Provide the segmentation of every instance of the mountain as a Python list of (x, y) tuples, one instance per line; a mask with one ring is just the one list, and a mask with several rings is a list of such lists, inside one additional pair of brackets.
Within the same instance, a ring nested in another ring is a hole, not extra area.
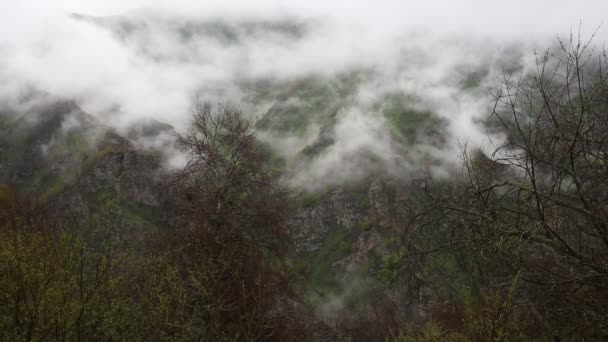
[[(162, 204), (165, 199), (163, 179), (172, 172), (164, 166), (162, 145), (145, 149), (138, 141), (176, 135), (171, 126), (154, 121), (145, 121), (131, 126), (123, 136), (82, 110), (72, 101), (50, 101), (21, 113), (14, 111), (3, 111), (0, 146), (0, 182), (16, 188), (38, 203), (65, 219), (87, 222), (99, 215), (109, 215), (121, 227), (140, 237), (168, 226), (171, 216), (169, 209)], [(370, 174), (364, 179), (315, 191), (294, 192), (295, 206), (290, 214), (288, 232), (292, 244), (286, 260), (296, 281), (296, 287), (304, 302), (311, 306), (328, 324), (335, 325), (354, 305), (364, 317), (376, 310), (396, 310), (396, 317), (418, 320), (426, 318), (432, 304), (438, 298), (430, 298), (428, 285), (419, 278), (390, 272), (401, 259), (400, 249), (408, 235), (408, 221), (416, 205), (416, 193), (421, 191), (385, 173)], [(270, 130), (296, 126), (289, 121), (291, 115), (302, 115), (297, 108), (282, 107), (278, 102), (258, 121), (257, 126)], [(305, 150), (292, 163), (308, 158)], [(294, 88), (289, 94), (305, 94), (303, 89)]]
[[(101, 29), (146, 65), (188, 65), (194, 70), (212, 65), (222, 74), (221, 52), (241, 51), (244, 58), (233, 67), (241, 68), (218, 83), (201, 81), (197, 101), (225, 97), (234, 101), (255, 131), (255, 141), (279, 186), (288, 192), (286, 238), (273, 247), (264, 246), (264, 258), (290, 280), (293, 293), (280, 295), (268, 311), (301, 317), (319, 341), (347, 340), (349, 336), (364, 340), (375, 340), (403, 322), (423, 322), (431, 317), (457, 315), (460, 303), (470, 301), (483, 280), (467, 276), (471, 271), (470, 254), (456, 250), (441, 250), (429, 255), (408, 255), (412, 252), (447, 242), (448, 228), (437, 219), (421, 225), (417, 217), (438, 188), (451, 189), (452, 183), (441, 180), (429, 189), (427, 170), (450, 170), (445, 157), (454, 134), (451, 120), (421, 92), (404, 90), (401, 84), (418, 66), (416, 59), (385, 71), (377, 66), (349, 65), (331, 72), (297, 72), (278, 75), (247, 71), (252, 45), (263, 44), (286, 46), (309, 38), (321, 23), (313, 21), (277, 20), (180, 20), (166, 16), (95, 17), (73, 14), (73, 20)], [(199, 222), (214, 219), (222, 227), (222, 218), (195, 217), (194, 222), (182, 221), (174, 208), (201, 194), (179, 193), (172, 177), (180, 174), (187, 152), (178, 142), (178, 133), (171, 125), (147, 118), (116, 127), (106, 124), (98, 113), (85, 113), (76, 101), (51, 99), (49, 95), (26, 109), (8, 108), (0, 109), (0, 183), (16, 189), (34, 203), (64, 220), (83, 224), (104, 217), (135, 241), (148, 241), (144, 238), (159, 232), (160, 243), (169, 245), (176, 226), (187, 232)], [(491, 68), (466, 65), (457, 67), (432, 90), (475, 103)], [(232, 204), (232, 199), (224, 203), (220, 199), (212, 207)], [(498, 168), (493, 161), (484, 158), (490, 169)], [(220, 137), (217, 153), (225, 154)], [(222, 198), (224, 189), (208, 196)], [(221, 56), (210, 56), (207, 45)], [(198, 182), (186, 174), (186, 182)], [(190, 254), (180, 261), (188, 265)], [(297, 318), (289, 323), (294, 329)]]
[[(74, 101), (52, 101), (37, 106), (23, 113), (9, 111), (1, 115), (2, 122), (0, 144), (1, 175), (0, 182), (11, 185), (34, 199), (37, 203), (47, 205), (55, 211), (74, 215), (83, 223), (102, 209), (114, 211), (130, 226), (137, 230), (156, 229), (166, 219), (158, 210), (160, 203), (159, 190), (156, 186), (163, 173), (161, 154), (157, 151), (137, 150), (131, 141), (101, 123), (94, 117), (82, 111)], [(150, 121), (141, 130), (153, 135), (164, 130), (173, 130), (170, 126)]]
[(591, 42), (571, 34), (569, 40), (558, 40), (543, 54), (527, 54), (543, 41), (497, 30), (481, 34), (440, 25), (426, 30), (404, 20), (350, 10), (323, 17), (293, 16), (243, 11), (241, 15), (143, 10), (104, 18), (79, 14), (44, 16), (45, 8), (31, 17), (48, 19), (44, 24), (20, 26), (0, 44), (0, 75), (5, 85), (0, 98), (0, 340), (287, 341), (434, 341), (607, 340), (608, 334), (608, 133), (608, 58)]

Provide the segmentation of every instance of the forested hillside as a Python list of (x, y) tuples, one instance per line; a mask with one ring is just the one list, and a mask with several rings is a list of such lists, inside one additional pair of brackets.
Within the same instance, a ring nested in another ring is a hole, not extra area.
[[(391, 40), (390, 55), (374, 51), (373, 62), (354, 62), (331, 49), (321, 33), (344, 35), (325, 20), (284, 16), (280, 20), (204, 19), (138, 12), (120, 16), (67, 15), (70, 24), (99, 34), (110, 55), (125, 55), (124, 80), (116, 82), (112, 69), (61, 83), (32, 83), (21, 69), (10, 79), (25, 85), (0, 92), (0, 340), (5, 341), (564, 341), (602, 341), (608, 337), (608, 58), (592, 35), (588, 41), (580, 35), (549, 42), (542, 53), (525, 52), (526, 43), (449, 39), (430, 42)], [(0, 57), (0, 79), (8, 75), (8, 60)], [(315, 51), (315, 62), (310, 62), (309, 47), (326, 47)], [(474, 47), (479, 52), (458, 56)]]

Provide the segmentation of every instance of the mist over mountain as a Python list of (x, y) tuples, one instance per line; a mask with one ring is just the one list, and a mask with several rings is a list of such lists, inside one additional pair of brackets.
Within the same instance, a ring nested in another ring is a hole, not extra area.
[(584, 339), (601, 341), (608, 336), (606, 313), (608, 237), (606, 199), (608, 67), (604, 45), (608, 35), (602, 24), (608, 5), (599, 0), (577, 5), (564, 1), (490, 3), (480, 0), (407, 2), (392, 0), (338, 2), (265, 0), (200, 2), (188, 0), (41, 1), (0, 3), (0, 233), (0, 273), (11, 275), (0, 280), (0, 340), (30, 340), (357, 341), (424, 341)]
[[(469, 37), (458, 31), (450, 33), (404, 25), (382, 25), (330, 16), (286, 15), (220, 16), (139, 10), (129, 14), (104, 17), (81, 15), (48, 15), (49, 24), (33, 25), (24, 37), (10, 36), (8, 42), (14, 46), (3, 58), (2, 68), (8, 85), (0, 96), (11, 106), (23, 106), (36, 99), (32, 91), (77, 101), (85, 110), (124, 132), (131, 123), (144, 118), (151, 118), (174, 125), (178, 131), (187, 125), (194, 97), (213, 102), (237, 102), (259, 122), (260, 133), (283, 158), (291, 160), (308, 147), (310, 162), (300, 163), (291, 182), (302, 187), (364, 177), (370, 160), (393, 174), (419, 169), (424, 160), (440, 175), (448, 173), (442, 164), (452, 163), (450, 147), (465, 141), (477, 147), (488, 143), (487, 132), (478, 123), (488, 111), (487, 88), (503, 69), (521, 71), (532, 65), (532, 43), (508, 38), (497, 43), (481, 35)], [(415, 124), (400, 120), (400, 111), (416, 112), (418, 121), (441, 122), (441, 140), (416, 131)]]

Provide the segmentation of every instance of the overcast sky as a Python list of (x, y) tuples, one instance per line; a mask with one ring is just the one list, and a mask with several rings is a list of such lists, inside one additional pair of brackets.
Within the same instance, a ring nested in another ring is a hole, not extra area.
[(322, 0), (137, 0), (30, 0), (10, 1), (6, 0), (1, 7), (9, 7), (21, 6), (35, 11), (35, 7), (99, 15), (113, 15), (141, 9), (156, 9), (164, 11), (173, 11), (196, 16), (207, 14), (228, 13), (246, 15), (262, 15), (282, 13), (291, 13), (314, 16), (321, 15), (332, 15), (362, 19), (368, 23), (378, 19), (377, 24), (402, 23), (433, 25), (438, 28), (476, 30), (490, 32), (514, 31), (518, 32), (561, 31), (581, 20), (589, 27), (596, 27), (603, 22), (608, 11), (608, 1), (600, 0), (512, 0), (508, 1), (486, 0), (339, 0), (332, 1)]

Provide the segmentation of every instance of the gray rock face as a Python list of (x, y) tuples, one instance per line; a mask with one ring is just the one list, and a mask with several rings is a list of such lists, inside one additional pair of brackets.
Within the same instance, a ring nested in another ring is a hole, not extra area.
[[(332, 265), (329, 271), (339, 284), (346, 286), (334, 294), (339, 298), (351, 296), (355, 293), (376, 293), (380, 302), (379, 307), (390, 311), (397, 321), (419, 321), (428, 318), (429, 307), (437, 300), (430, 288), (419, 275), (419, 267), (424, 267), (424, 261), (405, 258), (400, 266), (401, 270), (393, 281), (388, 285), (379, 278), (379, 272), (384, 266), (384, 258), (397, 252), (405, 241), (406, 245), (412, 231), (412, 215), (422, 190), (418, 184), (380, 177), (369, 180), (366, 186), (360, 186), (356, 192), (346, 189), (336, 189), (306, 203), (290, 220), (290, 234), (296, 245), (297, 251), (310, 258), (310, 255), (328, 256), (335, 259), (321, 259), (311, 258)], [(333, 229), (350, 232), (347, 241), (335, 240), (336, 235), (331, 233)], [(324, 267), (312, 264), (307, 267), (308, 274), (315, 274), (315, 267)], [(360, 283), (363, 288), (349, 289), (352, 280)], [(363, 305), (359, 310), (365, 313), (370, 308)], [(349, 314), (336, 312), (337, 317)], [(335, 253), (326, 251), (329, 249), (339, 251)], [(328, 241), (336, 245), (328, 247)], [(365, 303), (365, 298), (361, 298), (361, 303)]]
[(412, 208), (416, 206), (416, 195), (420, 190), (414, 183), (410, 184), (405, 184), (397, 180), (378, 178), (371, 183), (368, 194), (372, 212), (377, 219), (377, 224), (379, 229), (390, 230), (397, 234), (402, 234), (407, 232), (410, 225), (411, 217), (413, 213)]
[[(130, 141), (106, 127), (82, 110), (73, 102), (65, 101), (39, 106), (28, 112), (14, 115), (10, 121), (8, 116), (2, 117), (4, 124), (0, 128), (0, 183), (9, 183), (39, 202), (47, 205), (59, 215), (85, 222), (101, 210), (116, 212), (116, 216), (129, 216), (130, 220), (143, 224), (148, 222), (146, 208), (156, 208), (160, 206), (158, 183), (162, 172), (160, 155), (150, 150), (138, 150)], [(148, 129), (145, 133), (154, 134), (154, 130)], [(170, 129), (162, 125), (163, 130)]]
[(152, 212), (161, 213), (159, 187), (159, 177), (161, 173), (160, 157), (135, 150), (129, 141), (113, 133), (109, 132), (100, 142), (95, 152), (85, 158), (79, 167), (78, 176), (67, 188), (63, 193), (53, 199), (53, 206), (64, 212), (69, 210), (75, 212), (83, 222), (91, 219), (93, 214), (103, 212), (124, 227), (130, 227), (144, 232), (152, 228), (153, 218), (148, 214)]
[(119, 171), (115, 175), (114, 188), (119, 195), (133, 202), (149, 206), (156, 207), (160, 206), (158, 190), (155, 185), (158, 181), (158, 170), (159, 166), (158, 161), (152, 157), (141, 155), (134, 151), (130, 151), (116, 157), (119, 163), (117, 167)]
[(134, 149), (128, 141), (117, 136), (111, 136), (110, 140), (102, 142), (96, 156), (91, 157), (89, 170), (82, 170), (85, 172), (77, 184), (83, 190), (89, 192), (97, 192), (107, 190), (115, 191), (122, 199), (149, 206), (160, 206), (156, 185), (161, 166), (158, 157), (151, 155), (147, 155)]
[(341, 189), (336, 189), (324, 195), (317, 201), (311, 205), (299, 209), (289, 222), (289, 231), (299, 251), (311, 252), (319, 249), (320, 244), (328, 233), (330, 229), (338, 227), (345, 227), (350, 228), (362, 223), (366, 215), (357, 206), (356, 202)]
[(387, 228), (391, 225), (392, 221), (390, 209), (393, 205), (391, 195), (387, 189), (386, 182), (379, 179), (373, 181), (369, 188), (368, 196), (372, 205), (372, 209), (378, 218), (379, 218), (378, 223), (382, 228)]
[(356, 247), (354, 253), (349, 256), (342, 261), (345, 265), (345, 271), (348, 273), (352, 273), (356, 271), (359, 266), (367, 264), (370, 260), (369, 259), (370, 252), (380, 243), (381, 239), (380, 234), (376, 231), (372, 231), (368, 232), (365, 232), (360, 235), (356, 242)]

